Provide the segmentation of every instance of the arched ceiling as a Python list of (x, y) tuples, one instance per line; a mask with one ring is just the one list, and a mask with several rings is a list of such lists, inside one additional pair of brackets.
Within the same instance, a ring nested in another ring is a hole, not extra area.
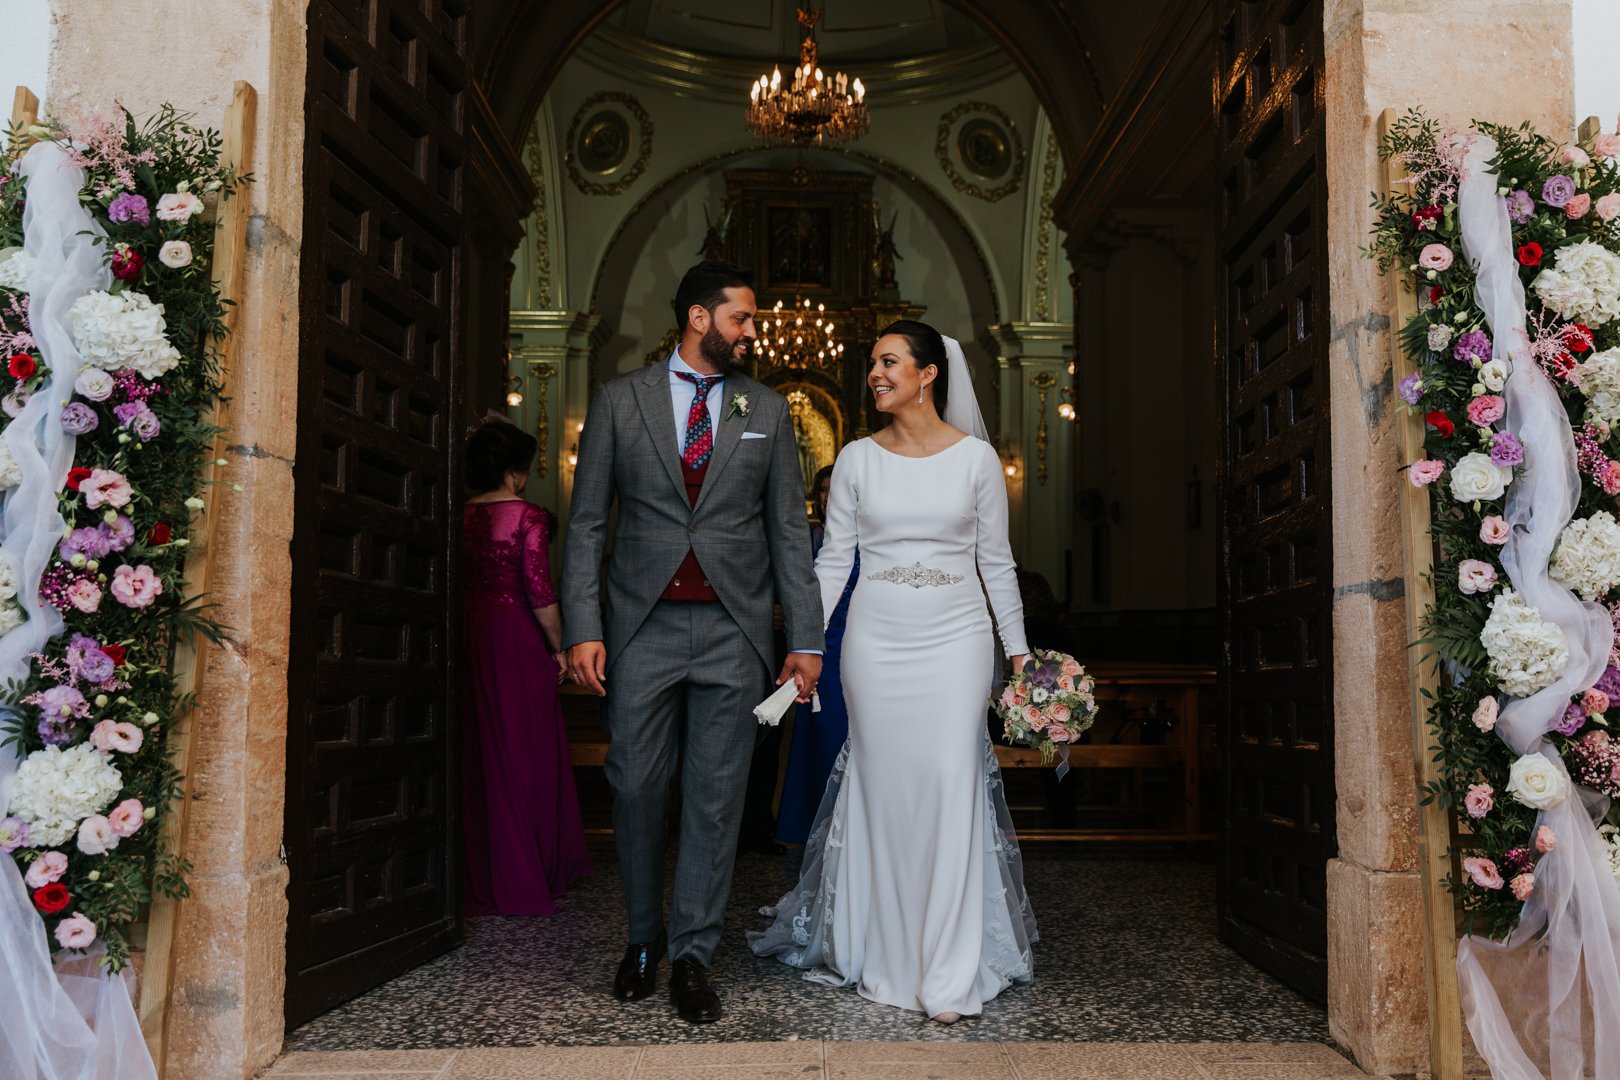
[[(801, 33), (793, 0), (627, 0), (603, 21), (639, 38), (706, 55), (755, 61), (788, 61), (796, 56)], [(909, 58), (983, 40), (987, 35), (979, 23), (940, 0), (889, 0), (876, 6), (868, 0), (826, 0), (816, 34), (826, 66), (844, 67), (865, 60), (888, 60)]]

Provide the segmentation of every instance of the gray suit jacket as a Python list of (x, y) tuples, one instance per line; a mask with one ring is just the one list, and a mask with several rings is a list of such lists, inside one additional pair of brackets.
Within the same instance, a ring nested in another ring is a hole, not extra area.
[[(812, 561), (801, 474), (786, 399), (739, 371), (728, 374), (709, 470), (695, 507), (689, 504), (683, 479), (667, 363), (658, 363), (601, 384), (593, 398), (580, 440), (565, 547), (561, 594), (565, 646), (603, 639), (611, 664), (644, 621), (689, 550), (695, 553), (718, 597), (769, 666), (774, 665), (773, 602), (781, 600), (789, 650), (823, 649), (823, 614)], [(603, 574), (603, 556), (609, 545), (609, 514), (616, 499), (618, 512)], [(731, 405), (736, 394), (748, 397), (748, 415), (738, 415)], [(741, 439), (745, 430), (765, 437)]]

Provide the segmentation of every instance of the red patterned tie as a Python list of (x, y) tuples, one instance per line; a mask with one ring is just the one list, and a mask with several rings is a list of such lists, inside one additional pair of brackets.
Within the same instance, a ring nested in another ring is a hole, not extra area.
[(675, 371), (678, 377), (694, 384), (695, 392), (689, 413), (682, 456), (683, 462), (687, 468), (694, 469), (704, 464), (710, 456), (713, 446), (713, 430), (707, 403), (708, 393), (715, 384), (721, 381), (721, 376), (706, 377), (687, 372)]

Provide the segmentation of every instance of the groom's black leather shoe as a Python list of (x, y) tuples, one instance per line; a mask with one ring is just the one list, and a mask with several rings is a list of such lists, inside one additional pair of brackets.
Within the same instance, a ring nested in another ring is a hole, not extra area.
[(655, 991), (657, 970), (666, 950), (666, 937), (661, 933), (655, 942), (649, 943), (633, 943), (628, 946), (619, 966), (613, 984), (613, 996), (620, 1001), (635, 1001), (649, 997)]
[(707, 970), (693, 959), (674, 960), (671, 977), (671, 997), (680, 1016), (685, 1020), (695, 1023), (711, 1022), (719, 1019), (722, 1013), (720, 999), (707, 982)]

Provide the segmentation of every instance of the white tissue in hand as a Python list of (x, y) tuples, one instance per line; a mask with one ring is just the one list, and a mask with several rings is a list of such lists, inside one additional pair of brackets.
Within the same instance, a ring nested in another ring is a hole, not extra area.
[(789, 679), (764, 701), (755, 707), (753, 712), (759, 722), (771, 726), (778, 725), (782, 717), (792, 705), (798, 695), (797, 682), (793, 679)]

